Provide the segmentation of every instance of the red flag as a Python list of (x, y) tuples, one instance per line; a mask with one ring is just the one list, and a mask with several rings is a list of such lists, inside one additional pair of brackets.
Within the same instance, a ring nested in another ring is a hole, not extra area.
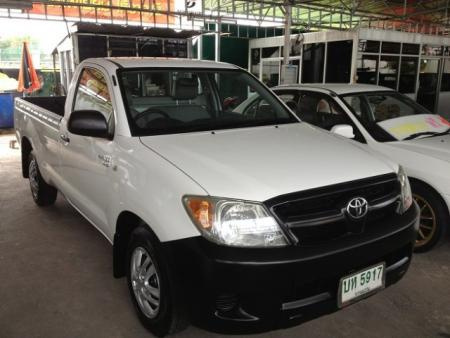
[(23, 46), (21, 66), (20, 68), (18, 82), (18, 91), (21, 92), (30, 93), (36, 90), (40, 89), (41, 85), (36, 72), (34, 68), (31, 56), (29, 52), (27, 43), (24, 42)]

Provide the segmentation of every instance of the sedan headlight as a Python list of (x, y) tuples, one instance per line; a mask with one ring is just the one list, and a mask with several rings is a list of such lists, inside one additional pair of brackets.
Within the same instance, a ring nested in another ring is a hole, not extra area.
[(398, 179), (400, 183), (401, 189), (401, 213), (403, 213), (407, 211), (411, 206), (413, 202), (412, 194), (409, 180), (403, 168), (400, 166), (398, 174)]
[(288, 243), (277, 221), (271, 216), (263, 205), (259, 203), (228, 199), (207, 197), (189, 196), (183, 199), (184, 204), (192, 220), (206, 238), (219, 244), (240, 247), (276, 247), (288, 245)]

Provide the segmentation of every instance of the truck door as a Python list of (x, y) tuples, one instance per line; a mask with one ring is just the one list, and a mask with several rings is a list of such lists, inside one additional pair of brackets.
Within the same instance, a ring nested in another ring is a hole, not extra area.
[(63, 192), (68, 200), (103, 233), (110, 238), (111, 231), (108, 227), (107, 216), (113, 190), (113, 185), (111, 181), (112, 161), (114, 142), (108, 139), (91, 137), (72, 134), (67, 129), (67, 123), (71, 112), (83, 110), (96, 110), (104, 115), (110, 126), (112, 136), (114, 132), (114, 108), (110, 93), (111, 85), (105, 71), (92, 67), (86, 67), (81, 70), (78, 82), (73, 95), (73, 103), (71, 111), (66, 111), (66, 115), (61, 124), (61, 168), (64, 181)]

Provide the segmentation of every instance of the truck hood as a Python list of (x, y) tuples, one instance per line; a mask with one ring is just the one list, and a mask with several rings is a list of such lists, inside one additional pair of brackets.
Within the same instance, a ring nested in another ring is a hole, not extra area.
[(377, 158), (354, 143), (312, 127), (304, 123), (286, 125), (237, 129), (217, 131), (142, 137), (141, 142), (146, 146), (159, 154), (193, 179), (212, 196), (234, 198), (257, 201), (263, 201), (279, 195), (395, 172), (395, 167)]
[(444, 136), (429, 137), (425, 138), (406, 141), (393, 142), (389, 143), (391, 146), (403, 149), (409, 151), (417, 153), (445, 161), (450, 162), (450, 135), (446, 135)]

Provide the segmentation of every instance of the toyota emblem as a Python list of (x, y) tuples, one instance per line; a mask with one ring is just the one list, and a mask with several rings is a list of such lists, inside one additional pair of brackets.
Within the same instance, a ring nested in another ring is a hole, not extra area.
[(351, 199), (347, 205), (346, 210), (346, 211), (349, 216), (354, 219), (360, 219), (366, 216), (368, 211), (368, 203), (366, 199), (361, 197)]

